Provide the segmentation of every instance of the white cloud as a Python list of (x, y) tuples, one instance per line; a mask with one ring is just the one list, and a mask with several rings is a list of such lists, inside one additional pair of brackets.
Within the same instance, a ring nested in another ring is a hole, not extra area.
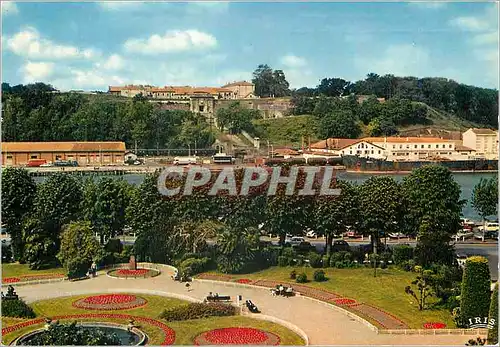
[(498, 34), (498, 32), (491, 32), (489, 33), (479, 34), (474, 36), (473, 41), (473, 43), (478, 45), (489, 44), (498, 44), (499, 39)]
[(7, 48), (14, 53), (20, 56), (33, 59), (53, 59), (84, 58), (89, 59), (96, 55), (96, 52), (90, 49), (86, 49), (82, 50), (76, 47), (67, 45), (60, 45), (46, 39), (43, 39), (35, 28), (28, 27), (12, 36), (7, 38)]
[(22, 67), (23, 77), (24, 83), (29, 83), (43, 81), (52, 75), (54, 70), (54, 64), (49, 62), (33, 62), (29, 61)]
[(398, 76), (420, 76), (429, 74), (430, 56), (428, 51), (426, 48), (417, 46), (412, 44), (402, 44), (400, 45), (390, 45), (381, 56), (378, 57), (373, 55), (367, 58), (361, 57), (355, 58), (355, 65), (362, 74), (366, 74), (367, 71), (374, 72), (378, 74), (392, 74)]
[(293, 68), (297, 68), (307, 66), (307, 61), (303, 58), (290, 54), (285, 56), (281, 58), (281, 63), (287, 67)]
[[(119, 70), (123, 69), (125, 65), (125, 61), (120, 55), (114, 54), (113, 53), (102, 65), (102, 67), (107, 70)], [(95, 65), (100, 66), (100, 63)]]
[(424, 9), (440, 9), (446, 7), (447, 3), (443, 1), (431, 1), (427, 2), (410, 2), (409, 5)]
[(210, 34), (198, 31), (199, 30), (191, 30), (181, 31), (178, 30), (174, 31), (169, 31), (163, 36), (155, 34), (147, 39), (131, 39), (126, 41), (124, 45), (127, 51), (132, 52), (146, 54), (157, 54), (173, 52), (178, 52), (199, 49), (213, 48), (217, 45), (217, 41), (215, 37)]
[(474, 31), (482, 31), (488, 29), (488, 23), (480, 18), (474, 17), (470, 16), (472, 17), (458, 17), (451, 20), (450, 19), (450, 24), (459, 28), (463, 30)]
[(229, 2), (223, 1), (201, 1), (197, 2), (192, 2), (188, 3), (187, 12), (193, 15), (197, 15), (202, 14), (206, 15), (207, 13), (216, 15), (219, 14), (223, 14), (227, 12), (229, 8)]
[(2, 1), (1, 4), (1, 11), (2, 15), (15, 14), (17, 14), (19, 11), (17, 6), (15, 2), (9, 1)]
[(143, 5), (143, 1), (104, 1), (96, 3), (99, 5), (101, 9), (109, 11), (130, 11), (134, 10)]

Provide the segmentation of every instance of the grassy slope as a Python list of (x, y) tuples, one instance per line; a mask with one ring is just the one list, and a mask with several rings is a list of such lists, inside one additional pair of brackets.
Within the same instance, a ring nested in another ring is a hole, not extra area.
[[(424, 322), (444, 322), (451, 328), (455, 327), (448, 309), (431, 309), (419, 311), (416, 301), (404, 292), (404, 288), (415, 279), (416, 274), (395, 269), (377, 269), (377, 277), (373, 277), (373, 269), (364, 268), (356, 269), (329, 269), (323, 269), (328, 277), (328, 281), (321, 283), (311, 281), (306, 285), (314, 287), (327, 289), (346, 297), (379, 307), (397, 316), (404, 321), (412, 328), (421, 328)], [(288, 275), (294, 269), (299, 273), (306, 272), (308, 279), (312, 279), (315, 269), (309, 268), (273, 267), (262, 271), (250, 274), (240, 275), (235, 277), (254, 279), (266, 279), (287, 282), (293, 282)], [(433, 298), (429, 298), (429, 303), (433, 303)]]
[[(313, 116), (307, 115), (296, 116), (284, 118), (259, 120), (253, 121), (256, 128), (256, 136), (259, 136), (263, 141), (268, 140), (275, 145), (292, 146), (301, 147), (301, 137), (305, 136), (306, 146), (307, 144), (307, 137), (311, 136), (311, 143), (320, 140), (317, 131), (317, 125)], [(428, 125), (414, 125), (398, 128), (399, 131), (404, 132), (409, 131), (413, 132), (425, 129), (431, 129), (434, 135), (441, 132), (454, 131), (463, 132), (469, 128), (474, 127), (484, 127), (480, 124), (461, 119), (454, 115), (435, 109), (424, 104), (428, 109), (428, 119), (433, 123)], [(368, 136), (365, 132), (367, 126), (363, 126), (363, 136)]]
[[(273, 323), (253, 319), (246, 317), (236, 316), (238, 317), (216, 317), (212, 318), (177, 322), (163, 322), (176, 331), (176, 345), (192, 345), (195, 337), (202, 332), (209, 330), (225, 327), (251, 327), (260, 328), (275, 333), (280, 336), (282, 344), (291, 345), (302, 345), (304, 344), (301, 338), (293, 332), (282, 326)], [(56, 315), (86, 313), (117, 313), (151, 317), (156, 319), (163, 310), (181, 305), (186, 305), (185, 301), (172, 298), (140, 294), (140, 296), (145, 298), (149, 302), (146, 306), (128, 310), (110, 311), (92, 311), (76, 308), (72, 306), (73, 302), (88, 295), (73, 296), (35, 302), (31, 305), (38, 317), (48, 317)], [(159, 328), (138, 322), (142, 330), (146, 332), (149, 338), (149, 344), (156, 345), (160, 344), (163, 339), (163, 334)], [(44, 323), (24, 328), (16, 331), (3, 337), (3, 343), (8, 344), (16, 338), (28, 332), (42, 327)], [(27, 320), (6, 317), (2, 317), (2, 326), (8, 326)], [(104, 321), (110, 321), (126, 325), (129, 321), (118, 319), (107, 319)], [(95, 318), (97, 319), (85, 319), (85, 321), (103, 321), (103, 319)]]
[(17, 277), (23, 275), (32, 275), (53, 274), (66, 274), (66, 271), (62, 268), (56, 268), (41, 270), (30, 270), (27, 264), (10, 263), (12, 264), (2, 264), (2, 278), (13, 277)]

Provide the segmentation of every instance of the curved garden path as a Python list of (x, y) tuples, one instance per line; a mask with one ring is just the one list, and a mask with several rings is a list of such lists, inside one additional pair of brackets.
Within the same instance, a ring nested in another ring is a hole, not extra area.
[(111, 278), (102, 273), (95, 278), (82, 281), (71, 282), (67, 281), (19, 286), (15, 289), (20, 297), (28, 302), (65, 296), (95, 293), (118, 292), (144, 293), (168, 296), (184, 297), (193, 300), (201, 300), (210, 292), (228, 295), (234, 298), (238, 295), (243, 295), (243, 300), (251, 299), (265, 315), (275, 317), (295, 325), (304, 331), (308, 335), (310, 345), (365, 345), (369, 344), (384, 345), (464, 345), (467, 340), (477, 336), (457, 335), (396, 335), (380, 334), (341, 311), (317, 301), (306, 299), (300, 296), (288, 298), (271, 296), (268, 289), (256, 287), (238, 287), (221, 282), (192, 281), (189, 292), (184, 285), (169, 278), (171, 274), (167, 271), (154, 278), (138, 279), (121, 279)]

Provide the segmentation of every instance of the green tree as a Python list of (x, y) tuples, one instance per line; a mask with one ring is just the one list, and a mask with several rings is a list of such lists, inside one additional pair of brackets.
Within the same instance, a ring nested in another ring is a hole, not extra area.
[(426, 304), (427, 298), (434, 295), (431, 285), (430, 286), (432, 271), (430, 270), (423, 270), (421, 266), (417, 266), (415, 271), (419, 273), (418, 274), (415, 280), (410, 283), (416, 286), (416, 291), (410, 286), (405, 286), (405, 293), (412, 296), (417, 302), (420, 311), (426, 308)]
[(69, 265), (73, 262), (77, 261), (86, 266), (87, 271), (93, 261), (99, 262), (104, 256), (104, 250), (95, 237), (91, 224), (88, 222), (73, 222), (67, 225), (61, 235), (60, 251), (57, 256), (58, 259), (65, 268), (69, 270)]
[(320, 81), (320, 83), (317, 87), (317, 92), (320, 94), (331, 97), (337, 97), (342, 96), (346, 94), (349, 94), (350, 90), (351, 83), (350, 82), (340, 78), (325, 78)]
[(453, 260), (453, 250), (449, 245), (451, 238), (460, 228), (460, 216), (464, 201), (460, 199), (460, 187), (453, 177), (450, 171), (442, 166), (429, 165), (415, 170), (403, 180), (403, 191), (407, 204), (407, 208), (402, 225), (406, 227), (406, 233), (418, 236), (416, 251), (417, 260), (420, 265), (427, 266), (433, 263), (451, 264)]
[(58, 243), (50, 229), (46, 224), (39, 219), (33, 218), (25, 219), (23, 226), (23, 239), (25, 243), (24, 256), (25, 261), (29, 264), (29, 268), (36, 270), (54, 266), (56, 262), (56, 255), (58, 251)]
[(482, 319), (488, 316), (490, 306), (491, 288), (491, 278), (487, 259), (481, 256), (472, 256), (467, 259), (465, 263), (464, 273), (462, 283), (461, 290), (460, 313), (462, 321), (466, 324), (474, 324), (476, 316)]
[(273, 82), (271, 86), (271, 95), (274, 97), (282, 97), (290, 95), (289, 84), (283, 71), (281, 70), (275, 70), (273, 73)]
[(22, 235), (22, 224), (25, 217), (29, 214), (33, 207), (34, 200), (36, 195), (36, 186), (34, 181), (26, 169), (14, 168), (9, 167), (2, 171), (2, 223), (6, 224), (7, 230), (11, 237), (14, 256), (14, 260), (23, 261), (23, 255), (24, 243)]
[(359, 198), (358, 189), (353, 185), (348, 182), (341, 181), (337, 183), (337, 188), (341, 189), (341, 194), (338, 196), (319, 196), (314, 199), (314, 205), (313, 209), (314, 217), (310, 219), (311, 223), (310, 228), (314, 230), (320, 235), (325, 235), (326, 251), (327, 255), (330, 254), (334, 236), (342, 235), (347, 230), (346, 227), (354, 225), (359, 216)]
[(99, 233), (101, 244), (104, 244), (105, 240), (112, 238), (123, 231), (126, 221), (125, 217), (130, 198), (128, 193), (129, 189), (127, 182), (108, 178), (102, 178), (96, 183), (91, 180), (87, 181), (84, 190), (83, 210), (85, 218), (91, 222), (94, 229)]
[(361, 130), (356, 118), (351, 111), (345, 110), (338, 110), (332, 112), (321, 119), (319, 128), (321, 137), (326, 138), (357, 138), (361, 134)]
[[(472, 197), (472, 205), (474, 208), (482, 218), (484, 227), (486, 217), (490, 216), (497, 215), (498, 203), (498, 177), (489, 179), (485, 179), (481, 178), (479, 183), (474, 186)], [(483, 231), (484, 234), (484, 228)]]
[(238, 273), (242, 271), (255, 256), (255, 251), (258, 247), (259, 235), (257, 228), (237, 228), (227, 227), (222, 228), (217, 238), (217, 248), (219, 255), (217, 258), (217, 265), (219, 270), (225, 273)]
[(240, 102), (236, 101), (231, 103), (228, 107), (219, 108), (216, 112), (216, 116), (219, 128), (222, 131), (227, 128), (231, 134), (235, 134), (239, 133), (243, 130), (247, 131), (251, 131), (253, 129), (252, 120), (261, 118), (259, 111), (242, 107)]
[(280, 97), (284, 96), (289, 95), (289, 84), (286, 79), (284, 72), (281, 70), (274, 70), (266, 64), (260, 64), (257, 68), (253, 73), (253, 77), (252, 82), (255, 86), (255, 95), (262, 97)]
[(488, 321), (492, 326), (489, 327), (488, 334), (488, 344), (494, 345), (498, 343), (498, 320), (499, 316), (498, 295), (498, 283), (496, 283), (493, 292), (491, 296), (491, 300), (489, 312), (489, 317)]
[(400, 185), (391, 177), (385, 176), (372, 176), (360, 186), (359, 199), (360, 197), (360, 213), (361, 217), (360, 228), (366, 235), (371, 235), (371, 241), (373, 246), (374, 254), (377, 254), (377, 249), (380, 242), (381, 233), (395, 232), (398, 227), (398, 222), (404, 211), (403, 197)]

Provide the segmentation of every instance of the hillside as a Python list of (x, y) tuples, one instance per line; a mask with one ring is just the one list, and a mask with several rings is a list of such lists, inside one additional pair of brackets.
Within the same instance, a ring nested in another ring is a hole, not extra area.
[[(271, 144), (282, 146), (301, 147), (302, 135), (304, 139), (306, 146), (309, 137), (312, 143), (321, 139), (317, 132), (318, 126), (315, 116), (309, 115), (300, 115), (283, 118), (254, 120), (255, 131), (254, 135), (260, 137), (262, 142), (269, 140)], [(399, 135), (408, 136), (436, 136), (453, 139), (460, 139), (460, 134), (472, 127), (484, 127), (484, 125), (479, 124), (462, 119), (452, 114), (441, 111), (422, 103), (415, 103), (423, 106), (427, 108), (427, 118), (430, 123), (425, 125), (419, 124), (408, 126), (401, 126), (397, 128)], [(363, 132), (362, 136), (366, 136), (366, 126), (362, 126)]]

